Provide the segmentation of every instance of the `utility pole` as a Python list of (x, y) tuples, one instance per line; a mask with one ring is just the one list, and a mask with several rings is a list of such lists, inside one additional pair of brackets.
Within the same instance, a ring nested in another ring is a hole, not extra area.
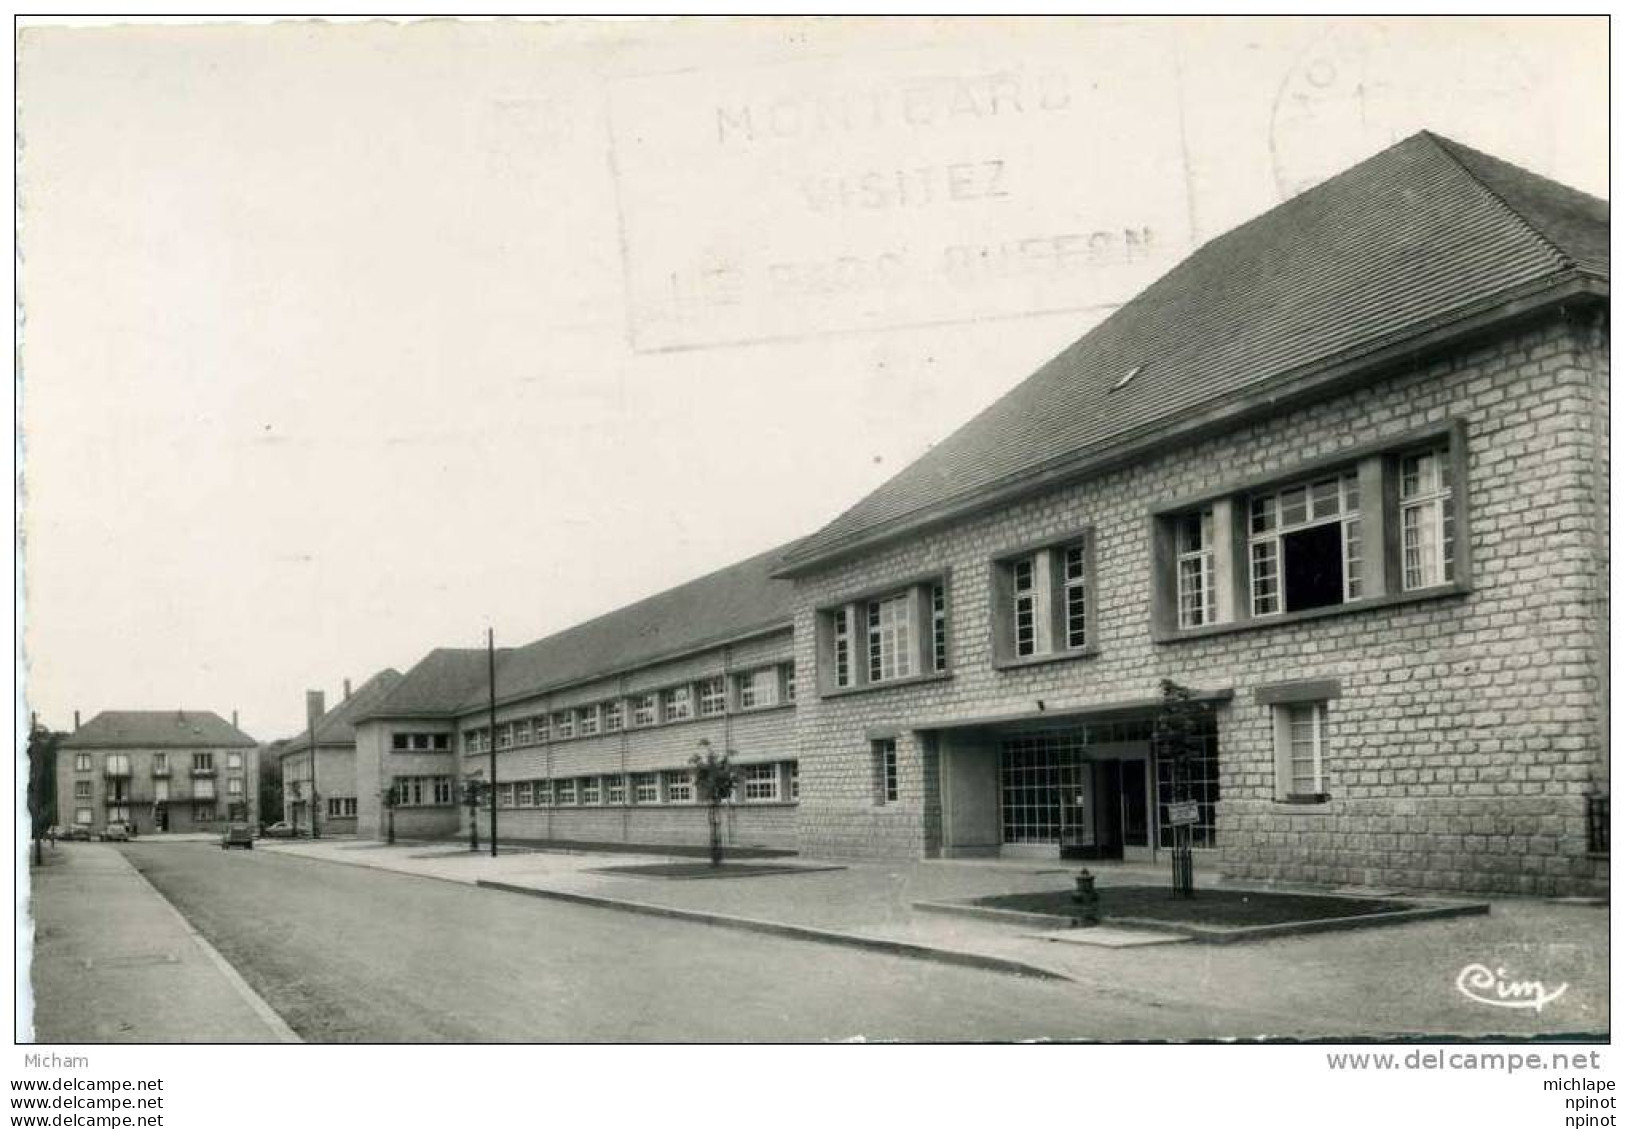
[(497, 750), (496, 695), (494, 649), (494, 629), (488, 627), (489, 722), (489, 741), (488, 745), (490, 776), (489, 788), (490, 816), (490, 851), (492, 858), (498, 855), (497, 835), (498, 831)]
[(307, 721), (311, 771), (310, 782), (310, 812), (311, 836), (313, 840), (319, 839), (319, 816), (318, 811), (319, 801), (316, 776), (317, 766), (316, 735), (316, 725), (324, 703), (319, 692), (307, 691)]

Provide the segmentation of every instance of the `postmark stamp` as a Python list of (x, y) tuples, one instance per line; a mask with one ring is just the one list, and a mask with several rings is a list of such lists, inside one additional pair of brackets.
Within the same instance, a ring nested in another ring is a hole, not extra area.
[(1135, 293), (1190, 249), (1189, 183), (1182, 148), (1177, 63), (1156, 28), (1083, 24), (1046, 39), (997, 38), (987, 47), (944, 46), (799, 59), (790, 62), (626, 77), (610, 83), (608, 108), (633, 346), (642, 352), (1115, 305)]

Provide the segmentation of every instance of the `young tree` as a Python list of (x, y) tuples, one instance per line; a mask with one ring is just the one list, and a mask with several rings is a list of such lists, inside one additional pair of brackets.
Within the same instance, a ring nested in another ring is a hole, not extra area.
[(47, 828), (56, 822), (55, 770), (57, 747), (66, 734), (52, 731), (41, 725), (35, 720), (31, 726), (28, 742), (29, 775), (27, 796), (34, 850), (34, 865), (42, 864), (41, 840)]
[(393, 845), (395, 841), (395, 810), (401, 801), (399, 785), (391, 784), (381, 792), (382, 803), (386, 813), (387, 833), (387, 843)]
[(697, 754), (690, 759), (694, 772), (694, 782), (698, 797), (707, 807), (709, 830), (710, 862), (713, 867), (721, 867), (723, 860), (721, 809), (723, 804), (733, 796), (739, 784), (741, 773), (731, 762), (732, 750), (726, 750), (719, 756), (711, 746), (709, 740), (703, 738), (700, 742), (704, 755)]
[(489, 788), (488, 782), (476, 776), (469, 776), (463, 780), (463, 803), (468, 807), (470, 827), (470, 851), (475, 852), (479, 851), (478, 821), (479, 811)]
[[(1177, 805), (1191, 801), (1192, 766), (1202, 749), (1209, 706), (1194, 699), (1190, 689), (1164, 677), (1160, 682), (1161, 700), (1154, 719), (1153, 739), (1158, 760), (1169, 765), (1172, 801)], [(1190, 824), (1182, 822), (1173, 825), (1172, 883), (1175, 893), (1185, 897), (1195, 896)]]

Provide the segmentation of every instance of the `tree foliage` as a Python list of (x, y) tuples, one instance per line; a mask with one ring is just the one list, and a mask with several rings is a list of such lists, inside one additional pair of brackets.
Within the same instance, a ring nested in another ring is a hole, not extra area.
[(735, 795), (743, 774), (731, 762), (732, 750), (726, 749), (719, 755), (707, 739), (700, 742), (705, 753), (693, 756), (689, 761), (693, 769), (694, 784), (699, 800), (707, 806), (710, 842), (710, 861), (712, 866), (721, 866), (723, 857), (721, 806)]

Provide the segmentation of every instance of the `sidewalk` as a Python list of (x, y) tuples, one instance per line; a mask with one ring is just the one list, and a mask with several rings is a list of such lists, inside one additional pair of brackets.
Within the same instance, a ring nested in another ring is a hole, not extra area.
[(112, 845), (75, 842), (46, 849), (46, 865), (31, 869), (34, 928), (32, 969), (34, 1041), (44, 1043), (296, 1042), (300, 1040)]
[[(808, 866), (840, 865), (841, 869), (745, 878), (672, 880), (596, 872), (603, 867), (672, 860), (668, 855), (593, 855), (533, 851), (474, 855), (450, 843), (387, 846), (366, 843), (278, 843), (269, 850), (407, 874), (640, 910), (715, 915), (764, 927), (827, 931), (843, 943), (872, 947), (913, 946), (1037, 975), (1048, 974), (1151, 1007), (1178, 1008), (1199, 1016), (1188, 1037), (1278, 1036), (1515, 1035), (1602, 1033), (1608, 1029), (1607, 909), (1555, 904), (1535, 900), (1491, 899), (1491, 914), (1222, 946), (1176, 943), (1117, 948), (1071, 943), (1088, 931), (1041, 928), (919, 911), (912, 903), (964, 899), (986, 894), (1069, 889), (1076, 866), (1046, 861), (847, 863), (784, 860)], [(1540, 1011), (1489, 1006), (1467, 998), (1455, 985), (1463, 967), (1476, 963), (1505, 970), (1510, 978), (1569, 984), (1561, 998)], [(1163, 866), (1090, 864), (1100, 884), (1160, 884), (1168, 879)], [(1217, 875), (1198, 873), (1198, 886), (1216, 885)]]

